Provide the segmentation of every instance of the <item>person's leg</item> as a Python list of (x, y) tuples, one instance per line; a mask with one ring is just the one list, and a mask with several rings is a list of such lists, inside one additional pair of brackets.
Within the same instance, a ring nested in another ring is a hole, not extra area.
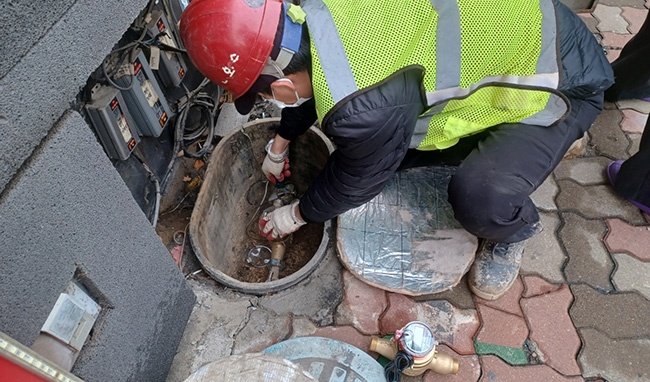
[(480, 297), (490, 299), (497, 298), (508, 290), (518, 273), (523, 249), (523, 241), (540, 231), (539, 215), (530, 195), (553, 171), (573, 142), (581, 137), (592, 124), (602, 109), (603, 94), (587, 100), (571, 100), (572, 110), (569, 116), (551, 127), (534, 126), (521, 124), (507, 124), (494, 127), (459, 166), (449, 185), (449, 199), (457, 219), (466, 230), (480, 238), (485, 239), (469, 274), (470, 288)]
[(615, 82), (605, 93), (605, 99), (611, 102), (624, 99), (645, 98), (650, 97), (650, 13), (648, 13), (645, 22), (639, 31), (623, 48), (619, 56), (612, 64), (615, 77)]
[(592, 124), (602, 109), (602, 94), (587, 100), (571, 100), (573, 110), (565, 119), (550, 127), (537, 126), (521, 124), (504, 124), (491, 129), (461, 164), (449, 185), (449, 198), (458, 221), (471, 233), (478, 237), (500, 242), (514, 242), (528, 239), (525, 228), (539, 221), (537, 210), (530, 196), (555, 168), (574, 141), (582, 137)]
[(622, 162), (620, 169), (615, 175), (615, 179), (612, 179), (615, 191), (625, 198), (647, 207), (645, 210), (650, 209), (650, 118), (648, 118), (642, 136), (638, 152), (628, 159)]

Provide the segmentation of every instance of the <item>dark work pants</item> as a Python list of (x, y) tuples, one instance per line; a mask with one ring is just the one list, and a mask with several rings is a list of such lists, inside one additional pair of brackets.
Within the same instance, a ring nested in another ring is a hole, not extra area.
[[(650, 12), (639, 32), (624, 46), (618, 59), (611, 64), (615, 75), (615, 84), (605, 92), (606, 99), (611, 101), (636, 98), (650, 98)], [(613, 188), (622, 196), (650, 207), (650, 118), (646, 123), (640, 144), (639, 151), (623, 163)]]
[(550, 127), (521, 124), (504, 124), (495, 126), (475, 135), (461, 139), (459, 143), (445, 150), (429, 151), (409, 150), (399, 169), (438, 164), (459, 165), (448, 187), (449, 201), (454, 211), (455, 217), (467, 231), (480, 238), (506, 243), (524, 240), (535, 234), (531, 226), (539, 221), (539, 214), (530, 196), (544, 181), (559, 163), (573, 142), (584, 135), (603, 108), (603, 93), (587, 99), (571, 99), (572, 112), (563, 120)]
[(646, 98), (650, 97), (650, 14), (649, 12), (644, 23), (637, 34), (624, 46), (619, 56), (612, 64), (612, 68), (614, 72), (615, 82), (605, 93), (605, 99), (612, 102), (618, 100), (629, 99)]

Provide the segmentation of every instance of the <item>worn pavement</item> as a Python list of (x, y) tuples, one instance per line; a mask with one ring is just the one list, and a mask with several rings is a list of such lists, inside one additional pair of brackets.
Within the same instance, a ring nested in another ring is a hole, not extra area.
[[(428, 372), (422, 376), (403, 378), (405, 382), (461, 381), (520, 382), (588, 381), (630, 382), (650, 381), (650, 218), (613, 192), (606, 179), (605, 168), (611, 160), (626, 158), (637, 151), (641, 133), (650, 109), (650, 102), (634, 100), (608, 104), (584, 140), (582, 149), (565, 159), (534, 195), (546, 229), (528, 242), (520, 275), (512, 289), (497, 301), (484, 301), (471, 295), (464, 280), (451, 291), (429, 296), (413, 298), (375, 288), (360, 281), (342, 267), (331, 247), (325, 260), (308, 279), (289, 289), (267, 296), (253, 296), (230, 290), (199, 274), (187, 277), (198, 300), (168, 377), (168, 382), (182, 381), (201, 365), (228, 355), (260, 351), (270, 345), (289, 338), (314, 335), (339, 339), (367, 351), (371, 335), (387, 335), (412, 320), (425, 321), (435, 328), (439, 351), (456, 357), (460, 362), (459, 374), (442, 376)], [(638, 30), (645, 19), (650, 3), (639, 0), (601, 0), (593, 11), (579, 14), (601, 42), (611, 62), (617, 57), (622, 47)]]

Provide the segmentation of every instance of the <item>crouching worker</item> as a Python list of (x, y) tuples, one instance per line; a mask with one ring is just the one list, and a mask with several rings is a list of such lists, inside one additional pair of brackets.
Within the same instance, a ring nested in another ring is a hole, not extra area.
[(275, 210), (263, 221), (262, 235), (272, 238), (284, 237), (308, 222), (323, 222), (373, 199), (398, 169), (425, 165), (458, 164), (447, 193), (456, 218), (466, 230), (482, 240), (467, 280), (472, 291), (484, 299), (496, 299), (508, 290), (518, 275), (525, 241), (541, 231), (539, 213), (529, 197), (556, 167), (574, 140), (581, 138), (603, 108), (603, 92), (613, 82), (612, 71), (599, 44), (577, 15), (557, 0), (476, 1), (472, 0), (383, 0), (303, 0), (300, 6), (276, 0), (193, 0), (183, 14), (180, 26), (182, 39), (192, 61), (205, 76), (232, 93), (238, 112), (248, 114), (260, 96), (283, 107), (277, 134), (269, 147), (262, 168), (271, 181), (284, 179), (289, 143), (317, 121), (336, 146), (326, 165), (298, 202)]

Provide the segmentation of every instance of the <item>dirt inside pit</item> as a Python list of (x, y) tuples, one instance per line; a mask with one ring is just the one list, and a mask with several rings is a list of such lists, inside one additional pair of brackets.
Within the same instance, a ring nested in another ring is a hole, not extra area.
[[(250, 265), (247, 260), (249, 251), (259, 245), (269, 246), (268, 240), (260, 236), (258, 221), (263, 210), (272, 206), (268, 202), (259, 209), (245, 200), (237, 213), (242, 215), (250, 222), (247, 226), (242, 240), (234, 243), (233, 253), (241, 254), (241, 258), (235, 266), (233, 272), (233, 277), (243, 282), (254, 283), (266, 282), (269, 274), (269, 267), (260, 268)], [(283, 278), (296, 272), (305, 266), (314, 255), (320, 244), (323, 233), (323, 223), (311, 223), (304, 226), (283, 240), (285, 246), (284, 267), (280, 269), (279, 277)]]
[[(261, 293), (279, 290), (298, 282), (314, 269), (325, 254), (328, 223), (306, 225), (286, 239), (285, 263), (278, 280), (267, 282), (269, 271), (268, 267), (258, 268), (247, 263), (249, 251), (259, 245), (269, 246), (268, 241), (260, 235), (258, 225), (260, 214), (272, 204), (268, 200), (274, 187), (266, 181), (260, 169), (266, 143), (275, 134), (271, 127), (278, 121), (270, 122), (261, 121), (223, 138), (215, 150), (211, 162), (222, 166), (208, 166), (190, 221), (189, 234), (193, 250), (207, 273), (221, 283), (246, 292)], [(331, 149), (331, 144), (319, 131), (311, 130), (291, 143), (290, 152), (292, 174), (290, 180), (296, 188), (296, 198), (303, 194), (324, 165)]]

